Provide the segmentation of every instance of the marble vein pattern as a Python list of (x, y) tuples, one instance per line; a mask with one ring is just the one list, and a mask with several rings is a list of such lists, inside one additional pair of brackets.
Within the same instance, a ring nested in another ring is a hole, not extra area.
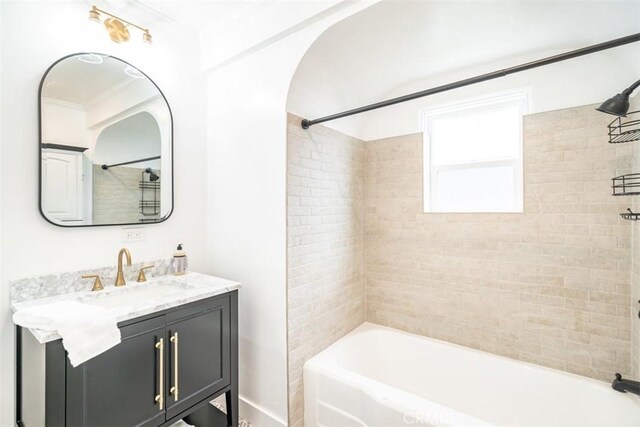
[[(81, 275), (99, 275), (105, 288), (114, 284), (118, 268), (114, 264), (107, 267), (103, 267), (31, 277), (10, 281), (11, 301), (15, 303), (86, 290), (90, 290), (94, 279), (82, 279)], [(155, 260), (135, 263), (130, 266), (123, 266), (123, 271), (127, 283), (134, 282), (141, 267), (153, 265), (153, 268), (146, 270), (146, 276), (149, 278), (167, 275), (172, 271), (173, 258)]]
[[(118, 322), (122, 322), (127, 320), (168, 309), (232, 291), (240, 288), (240, 283), (218, 277), (192, 272), (179, 276), (165, 274), (151, 278), (147, 276), (147, 282), (139, 283), (127, 276), (128, 281), (126, 286), (118, 288), (108, 284), (103, 291), (91, 292), (89, 287), (84, 286), (82, 290), (43, 296), (43, 294), (35, 292), (36, 297), (31, 299), (24, 298), (25, 293), (19, 293), (23, 298), (11, 301), (11, 307), (14, 312), (26, 308), (58, 301), (74, 299), (83, 302), (90, 300), (95, 301), (116, 294), (134, 293), (142, 289), (152, 289), (157, 286), (168, 285), (177, 287), (180, 291), (164, 295), (161, 291), (156, 297), (152, 291), (144, 298), (131, 298), (130, 302), (125, 298), (126, 303), (117, 303), (107, 308), (115, 313)], [(45, 331), (37, 329), (29, 329), (40, 344), (60, 339), (56, 331)], [(48, 283), (41, 279), (36, 278), (27, 283)]]

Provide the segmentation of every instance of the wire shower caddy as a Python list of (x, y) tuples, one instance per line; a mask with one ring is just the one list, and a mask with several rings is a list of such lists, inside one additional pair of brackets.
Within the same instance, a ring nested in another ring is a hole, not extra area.
[(139, 188), (141, 192), (141, 196), (139, 204), (139, 211), (145, 218), (141, 218), (139, 222), (144, 223), (151, 222), (155, 222), (158, 220), (157, 216), (160, 212), (160, 194), (161, 185), (160, 180), (153, 181), (149, 180), (145, 180), (145, 172), (143, 172), (139, 183)]
[(632, 210), (628, 208), (626, 213), (621, 213), (620, 215), (623, 219), (627, 220), (636, 221), (640, 220), (640, 213), (636, 213), (632, 211)]
[(612, 194), (615, 196), (623, 196), (640, 195), (640, 173), (632, 173), (612, 178)]
[(634, 111), (628, 113), (626, 117), (618, 117), (608, 125), (608, 129), (609, 143), (613, 144), (633, 142), (636, 141), (640, 141), (640, 111)]

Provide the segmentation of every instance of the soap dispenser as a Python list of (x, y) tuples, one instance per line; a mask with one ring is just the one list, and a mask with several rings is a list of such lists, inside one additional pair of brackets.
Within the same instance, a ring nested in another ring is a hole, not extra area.
[(183, 275), (187, 272), (188, 266), (188, 260), (186, 252), (183, 249), (183, 244), (179, 244), (173, 257), (173, 275)]

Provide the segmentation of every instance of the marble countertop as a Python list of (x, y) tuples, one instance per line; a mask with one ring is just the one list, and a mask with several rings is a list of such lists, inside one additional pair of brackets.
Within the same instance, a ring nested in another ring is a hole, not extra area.
[[(19, 310), (44, 304), (66, 300), (77, 300), (81, 302), (106, 308), (115, 314), (118, 322), (124, 321), (228, 292), (241, 288), (240, 283), (208, 275), (192, 272), (181, 276), (167, 275), (150, 278), (144, 283), (129, 282), (123, 287), (105, 286), (104, 290), (93, 292), (89, 290), (67, 293), (17, 302), (13, 300), (11, 307), (14, 312)], [(40, 344), (60, 339), (56, 331), (46, 331), (38, 329), (29, 329)]]

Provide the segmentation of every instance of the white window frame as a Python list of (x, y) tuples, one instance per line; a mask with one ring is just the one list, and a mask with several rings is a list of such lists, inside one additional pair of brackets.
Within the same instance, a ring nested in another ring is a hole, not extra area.
[[(521, 118), (529, 112), (530, 89), (519, 89), (514, 91), (503, 92), (423, 110), (420, 113), (423, 136), (423, 209), (425, 213), (523, 213), (524, 190), (523, 163), (523, 119), (519, 123), (519, 139), (517, 146), (516, 158), (503, 158), (435, 166), (431, 166), (432, 148), (430, 140), (430, 123), (434, 118), (467, 114), (485, 109), (501, 104), (513, 103), (518, 106)], [(514, 171), (515, 201), (512, 209), (480, 211), (472, 208), (449, 211), (439, 209), (437, 199), (434, 195), (432, 189), (437, 187), (438, 174), (442, 171), (474, 168), (512, 166)]]

